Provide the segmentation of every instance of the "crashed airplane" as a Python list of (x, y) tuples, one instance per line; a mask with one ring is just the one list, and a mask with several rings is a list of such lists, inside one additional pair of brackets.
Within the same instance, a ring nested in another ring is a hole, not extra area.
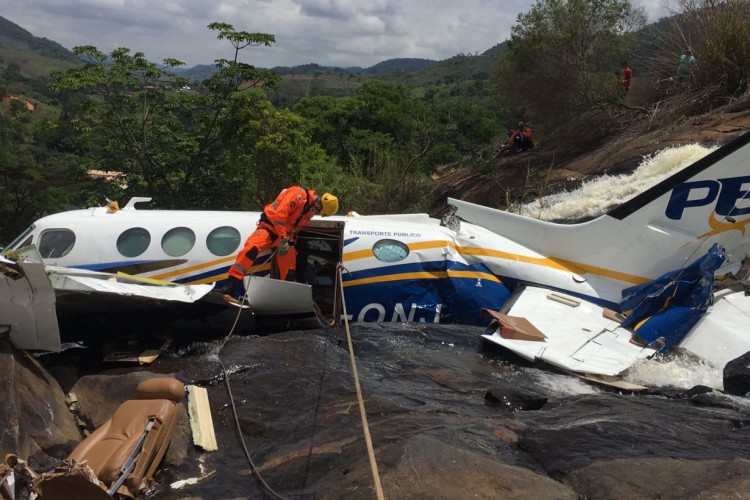
[[(455, 207), (456, 222), (449, 227), (425, 214), (316, 217), (298, 234), (296, 284), (265, 279), (274, 275), (268, 252), (258, 258), (246, 283), (250, 305), (256, 318), (317, 319), (318, 324), (336, 324), (342, 320), (343, 308), (337, 291), (342, 284), (348, 320), (358, 322), (445, 322), (482, 323), (481, 310), (500, 310), (519, 284), (548, 288), (606, 308), (616, 308), (624, 290), (696, 261), (715, 243), (725, 248), (726, 259), (718, 274), (736, 270), (749, 251), (750, 240), (745, 233), (750, 219), (750, 176), (746, 167), (750, 156), (750, 134), (745, 134), (607, 213), (587, 222), (568, 224), (546, 222), (450, 198), (447, 203)], [(134, 198), (122, 209), (111, 205), (61, 213), (39, 219), (6, 248), (12, 250), (35, 244), (47, 265), (111, 273), (191, 285), (222, 282), (242, 243), (254, 229), (260, 214), (256, 212), (146, 210), (135, 207), (149, 198)]]

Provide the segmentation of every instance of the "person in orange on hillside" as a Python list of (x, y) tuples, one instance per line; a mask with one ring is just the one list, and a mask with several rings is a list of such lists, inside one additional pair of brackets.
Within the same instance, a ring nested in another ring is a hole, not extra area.
[(237, 256), (235, 263), (230, 267), (227, 280), (220, 292), (236, 299), (244, 296), (243, 278), (251, 268), (254, 261), (260, 253), (269, 248), (276, 247), (275, 257), (281, 281), (292, 277), (296, 262), (296, 252), (293, 247), (298, 233), (310, 220), (314, 215), (331, 216), (338, 211), (338, 198), (328, 192), (319, 197), (314, 190), (307, 190), (299, 186), (292, 186), (283, 190), (272, 203), (265, 206), (255, 231), (247, 239), (244, 246)]
[(517, 129), (510, 134), (508, 143), (504, 150), (508, 150), (512, 153), (516, 153), (529, 150), (534, 147), (532, 131), (523, 121), (519, 121), (518, 124)]

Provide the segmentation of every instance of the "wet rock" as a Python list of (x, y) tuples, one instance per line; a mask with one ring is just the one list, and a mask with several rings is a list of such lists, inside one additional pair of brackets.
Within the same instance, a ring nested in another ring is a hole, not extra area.
[(489, 388), (484, 397), (488, 403), (510, 412), (513, 412), (521, 410), (526, 411), (538, 410), (544, 406), (548, 400), (546, 397), (531, 392), (505, 387), (496, 387)]
[[(92, 431), (106, 422), (124, 401), (135, 398), (136, 388), (140, 382), (155, 377), (172, 376), (144, 371), (137, 371), (129, 373), (111, 375), (88, 375), (80, 378), (70, 390), (77, 395), (79, 406), (78, 413), (82, 420), (87, 423)], [(165, 456), (165, 463), (171, 465), (180, 465), (185, 461), (192, 446), (192, 439), (186, 405), (184, 400), (180, 407), (171, 443)]]
[(723, 373), (723, 379), (724, 391), (730, 394), (742, 396), (750, 393), (750, 352), (749, 352), (727, 363), (724, 368)]
[[(750, 459), (750, 419), (746, 400), (697, 389), (623, 395), (612, 391), (601, 391), (573, 378), (510, 365), (506, 360), (481, 354), (480, 327), (429, 325), (430, 330), (440, 329), (441, 342), (426, 341), (422, 325), (353, 325), (352, 335), (370, 432), (386, 498), (498, 498), (656, 498), (661, 490), (656, 488), (632, 495), (645, 485), (625, 485), (626, 481), (651, 482), (648, 466), (640, 468), (638, 460), (651, 460), (662, 482), (674, 484), (668, 473), (688, 474), (690, 464), (727, 463), (726, 474), (707, 483), (699, 498), (725, 498), (721, 493), (749, 491), (742, 463)], [(262, 498), (270, 496), (249, 464), (239, 440), (237, 426), (263, 480), (285, 498), (375, 498), (350, 361), (342, 329), (317, 330), (231, 338), (226, 344), (209, 342), (175, 347), (147, 368), (155, 373), (120, 375), (127, 370), (140, 371), (144, 368), (107, 368), (106, 375), (82, 379), (74, 389), (90, 420), (104, 421), (121, 401), (132, 397), (138, 381), (155, 374), (173, 373), (179, 379), (207, 387), (219, 451), (207, 453), (189, 445), (189, 456), (182, 465), (163, 467), (149, 496), (152, 500)], [(498, 400), (520, 394), (548, 398), (548, 402), (535, 411), (502, 412), (485, 398), (489, 386)], [(617, 466), (622, 471), (597, 484), (596, 467)], [(219, 360), (226, 366), (238, 415), (235, 419)], [(501, 392), (500, 387), (523, 388), (517, 392)], [(186, 484), (179, 491), (170, 487), (175, 481)], [(111, 407), (97, 413), (103, 402)], [(711, 405), (696, 401), (710, 397)]]
[(598, 462), (567, 475), (562, 481), (585, 498), (607, 499), (636, 498), (680, 499), (691, 498), (740, 498), (750, 491), (750, 461), (742, 459), (726, 460), (690, 460), (665, 458), (654, 458), (622, 459)]
[(417, 376), (423, 376), (444, 387), (449, 388), (455, 391), (463, 393), (470, 393), (479, 391), (483, 389), (477, 378), (468, 374), (457, 372), (453, 370), (430, 368), (428, 369), (417, 369), (413, 370), (412, 375)]
[(13, 453), (24, 459), (28, 459), (33, 468), (43, 468), (56, 463), (58, 459), (67, 455), (82, 437), (72, 416), (65, 403), (65, 396), (58, 384), (33, 357), (26, 353), (15, 349), (6, 341), (0, 341), (0, 371), (3, 375), (3, 389), (0, 394), (0, 457), (4, 457), (6, 453)]
[(519, 447), (531, 456), (554, 478), (559, 478), (598, 462), (621, 459), (635, 459), (658, 457), (700, 461), (715, 460), (749, 459), (750, 426), (744, 424), (743, 413), (724, 408), (717, 408), (694, 405), (687, 401), (673, 400), (652, 396), (585, 395), (569, 399), (564, 405), (533, 412), (516, 413), (516, 417), (530, 427), (519, 439)]
[(516, 420), (508, 419), (504, 419), (499, 423), (503, 426), (513, 430), (517, 432), (523, 432), (527, 430), (528, 426)]
[(710, 387), (702, 385), (697, 385), (689, 389), (675, 388), (654, 388), (647, 392), (650, 394), (657, 394), (676, 399), (690, 399), (700, 395), (710, 393), (714, 391), (714, 389)]
[[(393, 445), (376, 450), (380, 481), (386, 498), (412, 499), (423, 498), (464, 498), (489, 499), (506, 498), (573, 499), (579, 498), (572, 489), (549, 478), (520, 467), (500, 463), (484, 455), (471, 450), (457, 447), (452, 443), (447, 444), (431, 436), (422, 434)], [(370, 499), (374, 497), (375, 489), (369, 461), (365, 459), (357, 463), (342, 481), (321, 497), (327, 499)]]
[(507, 444), (514, 444), (518, 442), (518, 434), (512, 430), (502, 427), (500, 427), (492, 431), (493, 435), (502, 441)]

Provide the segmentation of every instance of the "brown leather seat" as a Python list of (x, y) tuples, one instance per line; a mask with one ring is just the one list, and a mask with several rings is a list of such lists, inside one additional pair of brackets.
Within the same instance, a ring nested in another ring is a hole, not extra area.
[[(154, 420), (143, 441), (143, 445), (132, 470), (127, 475), (119, 492), (131, 496), (145, 487), (146, 481), (152, 477), (161, 461), (170, 443), (180, 404), (185, 395), (185, 386), (179, 381), (172, 378), (151, 378), (139, 384), (136, 391), (136, 399), (127, 401), (121, 404), (110, 419), (79, 444), (66, 460), (67, 464), (84, 464), (89, 468), (107, 489), (111, 489), (121, 476), (121, 470), (131, 457), (143, 437), (150, 420)], [(52, 494), (47, 498), (62, 498), (48, 488), (54, 485), (48, 480), (37, 483), (34, 488), (37, 493)]]

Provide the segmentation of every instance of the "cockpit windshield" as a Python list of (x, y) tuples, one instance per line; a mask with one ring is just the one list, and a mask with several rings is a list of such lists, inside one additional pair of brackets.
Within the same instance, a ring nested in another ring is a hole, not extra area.
[(32, 224), (3, 249), (3, 251), (11, 250), (19, 248), (30, 245), (32, 242), (32, 236), (31, 234), (35, 228), (35, 225)]

